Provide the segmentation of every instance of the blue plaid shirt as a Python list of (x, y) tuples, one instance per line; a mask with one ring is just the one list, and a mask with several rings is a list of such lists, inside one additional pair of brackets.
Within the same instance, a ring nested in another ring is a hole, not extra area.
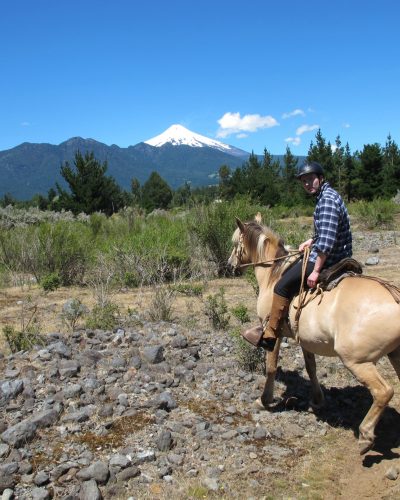
[(314, 213), (314, 234), (312, 248), (310, 256), (310, 261), (315, 263), (318, 253), (322, 253), (328, 256), (323, 267), (328, 267), (338, 262), (343, 258), (352, 256), (352, 236), (350, 228), (350, 222), (347, 210), (341, 197), (326, 181), (322, 186), (316, 200), (316, 205)]

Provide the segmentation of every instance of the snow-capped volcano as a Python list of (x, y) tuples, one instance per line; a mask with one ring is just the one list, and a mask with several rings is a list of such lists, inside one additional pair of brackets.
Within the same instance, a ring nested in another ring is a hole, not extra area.
[(207, 147), (214, 148), (232, 155), (239, 156), (249, 155), (246, 152), (234, 147), (198, 134), (191, 131), (179, 124), (176, 124), (171, 126), (161, 134), (144, 142), (149, 145), (159, 147), (169, 144), (176, 146), (184, 145), (198, 148), (199, 147)]

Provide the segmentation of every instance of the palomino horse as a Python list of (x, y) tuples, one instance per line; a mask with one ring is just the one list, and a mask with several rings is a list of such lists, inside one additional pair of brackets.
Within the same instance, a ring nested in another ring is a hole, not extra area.
[[(373, 398), (372, 405), (359, 427), (359, 446), (361, 454), (366, 453), (373, 445), (375, 428), (384, 410), (394, 393), (393, 388), (379, 373), (375, 363), (386, 354), (400, 379), (400, 306), (395, 299), (399, 291), (396, 287), (392, 287), (392, 293), (380, 283), (361, 276), (345, 277), (334, 289), (319, 294), (315, 291), (307, 292), (306, 305), (302, 310), (297, 325), (297, 332), (293, 332), (298, 301), (298, 296), (292, 302), (289, 313), (289, 321), (284, 327), (283, 335), (298, 339), (304, 355), (306, 368), (312, 385), (312, 405), (318, 407), (323, 404), (324, 397), (316, 376), (315, 354), (326, 356), (338, 356), (351, 373), (370, 391)], [(243, 223), (237, 219), (238, 226), (232, 238), (234, 248), (228, 262), (235, 269), (244, 264), (253, 264), (259, 288), (259, 294), (257, 302), (257, 315), (262, 322), (270, 313), (274, 284), (295, 259), (285, 248), (281, 239), (270, 229), (256, 222)], [(273, 402), (273, 393), (280, 343), (279, 338), (273, 352), (267, 354), (267, 377), (261, 400), (265, 408)]]

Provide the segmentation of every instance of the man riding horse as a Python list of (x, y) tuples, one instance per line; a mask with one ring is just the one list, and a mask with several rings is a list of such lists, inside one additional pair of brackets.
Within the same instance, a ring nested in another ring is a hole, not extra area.
[[(316, 204), (314, 214), (314, 237), (299, 245), (299, 251), (304, 252), (307, 248), (311, 249), (305, 271), (306, 285), (310, 288), (314, 288), (318, 282), (320, 273), (323, 268), (331, 266), (344, 258), (352, 256), (352, 238), (348, 213), (345, 205), (341, 197), (324, 178), (324, 173), (320, 164), (316, 162), (309, 162), (302, 165), (299, 169), (297, 176), (307, 193), (316, 196)], [(295, 264), (286, 271), (275, 285), (271, 310), (268, 322), (263, 326), (261, 336), (259, 327), (247, 330), (243, 335), (250, 343), (273, 351), (277, 338), (280, 334), (283, 321), (286, 318), (291, 300), (299, 292), (302, 278), (303, 258), (300, 258)]]

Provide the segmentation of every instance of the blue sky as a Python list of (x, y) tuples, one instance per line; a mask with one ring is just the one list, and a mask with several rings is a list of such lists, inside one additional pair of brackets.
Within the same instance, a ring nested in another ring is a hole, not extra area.
[(333, 1), (265, 0), (146, 0), (56, 0), (4, 0), (0, 6), (0, 150), (9, 149), (25, 141), (58, 144), (76, 135), (126, 147), (154, 137), (173, 124), (181, 124), (193, 131), (248, 151), (260, 153), (266, 148), (273, 154), (283, 154), (288, 143), (294, 154), (305, 155), (318, 127), (326, 139), (334, 143), (337, 134), (354, 151), (373, 141), (384, 145), (388, 134), (400, 144), (400, 89), (399, 35), (400, 3), (396, 0), (337, 0)]

